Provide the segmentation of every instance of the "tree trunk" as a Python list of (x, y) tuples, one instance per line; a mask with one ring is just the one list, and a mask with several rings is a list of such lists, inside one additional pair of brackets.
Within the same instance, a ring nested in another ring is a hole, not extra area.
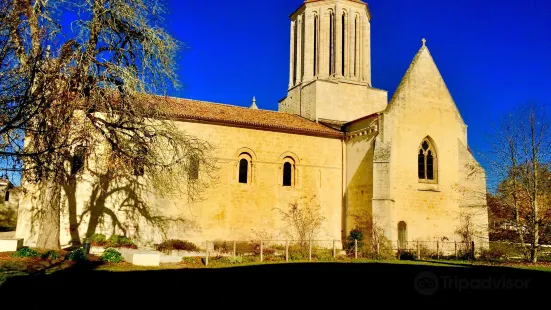
[(40, 183), (41, 199), (41, 215), (40, 232), (37, 243), (37, 248), (42, 249), (60, 250), (60, 217), (61, 195), (61, 186), (55, 182), (49, 182), (45, 180)]

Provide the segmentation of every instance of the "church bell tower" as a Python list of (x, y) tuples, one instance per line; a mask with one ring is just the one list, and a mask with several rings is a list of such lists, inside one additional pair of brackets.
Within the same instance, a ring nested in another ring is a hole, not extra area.
[(300, 115), (312, 120), (327, 119), (341, 121), (350, 121), (385, 108), (387, 99), (385, 91), (376, 90), (371, 87), (370, 24), (371, 15), (367, 4), (360, 0), (307, 0), (291, 15), (289, 83), (288, 96), (279, 103), (279, 111)]

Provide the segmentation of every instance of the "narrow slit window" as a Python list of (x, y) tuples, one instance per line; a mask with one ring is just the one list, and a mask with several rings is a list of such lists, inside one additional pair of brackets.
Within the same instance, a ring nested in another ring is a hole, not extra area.
[(342, 40), (341, 45), (342, 43), (341, 50), (341, 60), (342, 64), (341, 69), (342, 73), (341, 73), (344, 77), (345, 73), (345, 63), (346, 39), (346, 17), (344, 12), (342, 15), (342, 31), (341, 36), (342, 34)]
[(6, 190), (5, 195), (5, 202), (9, 202), (10, 196), (10, 191), (8, 190)]
[(330, 20), (329, 23), (329, 74), (332, 75), (334, 74), (334, 65), (333, 67), (334, 61), (334, 14), (332, 11), (329, 15)]
[(283, 186), (292, 186), (292, 177), (293, 171), (291, 163), (287, 162), (285, 162), (283, 166)]
[(242, 183), (247, 184), (248, 182), (248, 166), (249, 164), (247, 160), (243, 158), (239, 162), (239, 183)]
[(297, 60), (298, 48), (297, 43), (298, 45), (298, 40), (297, 35), (298, 37), (298, 31), (296, 22), (294, 22), (293, 25), (294, 38), (293, 47), (293, 85), (296, 85), (297, 79)]
[(319, 22), (318, 16), (315, 16), (314, 19), (314, 44), (313, 51), (314, 49), (313, 58), (313, 73), (315, 77), (317, 75), (317, 71), (318, 53), (318, 20)]
[(190, 164), (188, 172), (188, 179), (194, 181), (192, 180), (197, 180), (199, 177), (199, 158), (196, 156), (192, 156), (190, 159)]

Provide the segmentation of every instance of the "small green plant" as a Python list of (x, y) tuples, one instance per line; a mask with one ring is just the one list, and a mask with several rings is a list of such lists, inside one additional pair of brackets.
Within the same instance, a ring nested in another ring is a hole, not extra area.
[(200, 257), (183, 257), (182, 260), (183, 263), (190, 265), (201, 265), (202, 263), (202, 258)]
[(172, 250), (196, 251), (200, 250), (199, 249), (195, 244), (188, 241), (173, 239), (170, 240), (167, 240), (157, 245), (156, 248), (158, 251), (165, 252), (169, 252)]
[(41, 256), (41, 258), (45, 260), (56, 260), (60, 258), (61, 257), (59, 253), (53, 250), (48, 250), (50, 251), (44, 252)]
[(227, 257), (227, 259), (228, 263), (233, 264), (239, 264), (243, 262), (243, 257), (241, 256), (229, 256), (231, 257)]
[(39, 257), (40, 255), (40, 253), (32, 249), (27, 247), (23, 247), (15, 252), (11, 256), (15, 258), (19, 258), (32, 257), (30, 258)]
[(113, 248), (107, 248), (101, 256), (101, 260), (105, 262), (113, 263), (117, 263), (125, 261), (124, 260), (120, 252), (119, 252)]
[(364, 240), (364, 233), (361, 229), (356, 228), (352, 230), (351, 230), (348, 237), (348, 241), (346, 245), (348, 252), (353, 251), (354, 251), (355, 247), (356, 240), (357, 240), (357, 244), (358, 250), (359, 250), (363, 248), (363, 244), (362, 240)]
[(99, 233), (94, 233), (90, 238), (91, 244), (95, 246), (103, 246), (107, 243), (107, 239), (106, 235)]
[(72, 251), (68, 254), (66, 258), (67, 260), (78, 261), (84, 261), (88, 260), (88, 256), (84, 249), (83, 248), (79, 248)]
[(129, 238), (125, 236), (119, 235), (112, 235), (106, 242), (105, 246), (107, 247), (111, 247), (118, 248), (116, 247), (129, 248), (136, 249), (137, 247), (133, 241)]

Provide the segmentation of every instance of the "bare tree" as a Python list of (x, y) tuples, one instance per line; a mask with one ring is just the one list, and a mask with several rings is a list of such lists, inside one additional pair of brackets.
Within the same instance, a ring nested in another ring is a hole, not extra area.
[(298, 201), (289, 204), (288, 209), (279, 209), (283, 221), (287, 226), (286, 234), (293, 240), (297, 240), (302, 250), (306, 249), (309, 241), (313, 239), (320, 230), (325, 219), (320, 213), (320, 206), (315, 196), (308, 199), (307, 197), (303, 197)]
[(550, 172), (551, 156), (551, 123), (547, 116), (544, 108), (534, 104), (529, 104), (521, 107), (514, 113), (509, 114), (496, 125), (492, 138), (491, 169), (498, 184), (496, 198), (509, 210), (515, 230), (522, 248), (526, 250), (531, 262), (537, 262), (540, 244), (543, 228), (550, 225), (549, 212), (549, 200), (551, 192)]
[[(41, 248), (59, 248), (60, 213), (62, 189), (84, 172), (117, 171), (110, 176), (114, 178), (141, 182), (160, 192), (184, 192), (190, 200), (199, 199), (201, 190), (208, 184), (208, 178), (184, 178), (200, 166), (203, 175), (209, 176), (215, 164), (209, 154), (212, 147), (209, 143), (178, 130), (170, 120), (173, 101), (161, 96), (177, 85), (175, 56), (179, 45), (162, 27), (163, 6), (156, 0), (73, 0), (0, 0), (0, 57), (3, 57), (0, 72), (0, 143), (1, 164), (6, 171), (22, 171), (24, 184), (35, 184), (41, 193), (40, 219), (41, 229), (37, 246)], [(75, 156), (87, 169), (71, 169)], [(67, 16), (72, 16), (74, 20), (66, 21)]]

